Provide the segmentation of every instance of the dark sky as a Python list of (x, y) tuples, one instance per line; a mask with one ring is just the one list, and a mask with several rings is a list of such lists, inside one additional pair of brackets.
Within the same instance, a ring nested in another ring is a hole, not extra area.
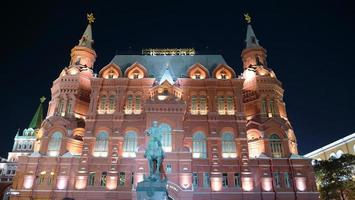
[(0, 155), (4, 156), (11, 150), (14, 137), (18, 128), (22, 129), (27, 127), (38, 105), (40, 96), (44, 95), (49, 99), (52, 82), (69, 62), (71, 48), (78, 42), (87, 24), (86, 12), (94, 12), (96, 20), (93, 26), (95, 49), (98, 55), (94, 70), (97, 72), (112, 59), (115, 53), (150, 47), (156, 48), (171, 47), (193, 47), (201, 51), (208, 51), (222, 54), (230, 65), (240, 74), (242, 70), (240, 54), (244, 46), (246, 26), (242, 13), (249, 12), (253, 18), (252, 25), (261, 45), (268, 49), (268, 64), (283, 83), (288, 114), (298, 139), (299, 151), (303, 154), (354, 132), (355, 128), (355, 100), (354, 83), (355, 63), (354, 59), (355, 35), (355, 7), (351, 1), (328, 1), (324, 0), (310, 1), (238, 1), (172, 1), (93, 1), (42, 1), (46, 4), (37, 4), (33, 1), (16, 2), (11, 5), (1, 2), (0, 57), (2, 99), (0, 121), (1, 128)]

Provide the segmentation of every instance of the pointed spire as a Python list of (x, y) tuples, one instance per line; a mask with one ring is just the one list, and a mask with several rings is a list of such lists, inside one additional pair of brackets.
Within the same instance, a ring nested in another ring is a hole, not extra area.
[(257, 39), (255, 34), (251, 25), (251, 16), (247, 13), (245, 14), (244, 15), (245, 19), (248, 24), (247, 30), (246, 41), (245, 39), (246, 44), (246, 48), (260, 47), (259, 42), (258, 44), (258, 39)]
[(168, 81), (172, 86), (174, 83), (174, 82), (170, 71), (168, 67), (167, 67), (161, 79), (160, 80), (159, 84), (161, 84), (165, 81)]
[(84, 32), (79, 42), (78, 46), (83, 46), (92, 49), (92, 45), (94, 41), (93, 42), (92, 35), (92, 29), (91, 25), (94, 21), (95, 19), (93, 15), (93, 13), (89, 13), (91, 14), (87, 14), (87, 18), (89, 23)]
[(245, 39), (246, 44), (246, 48), (260, 47), (258, 40), (256, 37), (256, 36), (251, 25), (252, 24), (248, 24), (247, 30), (246, 41)]
[(40, 128), (41, 124), (43, 120), (43, 102), (47, 99), (44, 96), (40, 98), (40, 104), (36, 111), (36, 112), (33, 117), (30, 123), (28, 128), (31, 128), (36, 129)]

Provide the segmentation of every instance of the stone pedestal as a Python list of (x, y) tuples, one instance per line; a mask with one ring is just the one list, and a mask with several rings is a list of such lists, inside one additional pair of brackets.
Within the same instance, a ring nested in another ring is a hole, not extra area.
[(137, 184), (136, 192), (137, 194), (137, 200), (168, 200), (167, 189), (166, 190), (167, 182), (163, 180), (152, 180), (148, 178), (147, 178)]

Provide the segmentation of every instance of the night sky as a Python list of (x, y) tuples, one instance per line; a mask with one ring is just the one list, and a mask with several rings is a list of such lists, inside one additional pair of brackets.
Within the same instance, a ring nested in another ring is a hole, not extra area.
[(283, 84), (288, 115), (295, 130), (301, 155), (355, 132), (355, 100), (354, 83), (355, 63), (354, 59), (355, 35), (355, 7), (351, 1), (290, 1), (191, 1), (113, 1), (90, 1), (56, 1), (37, 4), (33, 1), (17, 2), (11, 5), (1, 2), (0, 60), (1, 76), (0, 81), (2, 94), (0, 122), (1, 128), (0, 155), (6, 157), (13, 144), (13, 139), (18, 128), (22, 129), (27, 127), (39, 103), (39, 98), (43, 95), (50, 99), (50, 87), (61, 71), (69, 62), (71, 48), (77, 44), (87, 24), (86, 12), (94, 12), (96, 20), (93, 25), (94, 47), (98, 55), (94, 70), (96, 73), (112, 59), (116, 52), (138, 51), (144, 48), (176, 48), (194, 47), (197, 51), (222, 54), (227, 62), (239, 75), (242, 71), (240, 54), (245, 45), (246, 24), (243, 18), (243, 13), (248, 12), (253, 18), (252, 25), (261, 45), (268, 50), (268, 63)]

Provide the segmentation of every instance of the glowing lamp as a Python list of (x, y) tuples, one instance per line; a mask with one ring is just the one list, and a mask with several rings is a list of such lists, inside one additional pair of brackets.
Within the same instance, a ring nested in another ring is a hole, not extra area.
[(33, 185), (35, 177), (34, 175), (26, 175), (25, 174), (24, 179), (23, 185), (24, 189), (31, 189)]
[(61, 190), (66, 189), (68, 182), (68, 176), (58, 176), (57, 179), (57, 189)]
[(171, 152), (172, 151), (172, 147), (170, 146), (166, 146), (168, 147), (163, 147), (164, 152)]
[(304, 177), (295, 177), (296, 185), (297, 190), (302, 192), (306, 190), (306, 178)]
[(210, 178), (211, 182), (211, 187), (212, 191), (216, 191), (215, 192), (223, 190), (222, 189), (222, 177), (212, 177)]
[(117, 176), (108, 176), (107, 179), (107, 183), (106, 185), (107, 189), (112, 190), (116, 189), (117, 187)]
[(79, 190), (81, 189), (85, 189), (87, 181), (87, 176), (81, 175), (83, 176), (77, 176), (75, 184), (75, 188)]
[(250, 177), (243, 177), (242, 180), (242, 187), (244, 191), (252, 191), (253, 189), (253, 179)]
[(262, 188), (263, 190), (268, 192), (272, 190), (272, 178), (270, 177), (263, 177), (262, 180)]

